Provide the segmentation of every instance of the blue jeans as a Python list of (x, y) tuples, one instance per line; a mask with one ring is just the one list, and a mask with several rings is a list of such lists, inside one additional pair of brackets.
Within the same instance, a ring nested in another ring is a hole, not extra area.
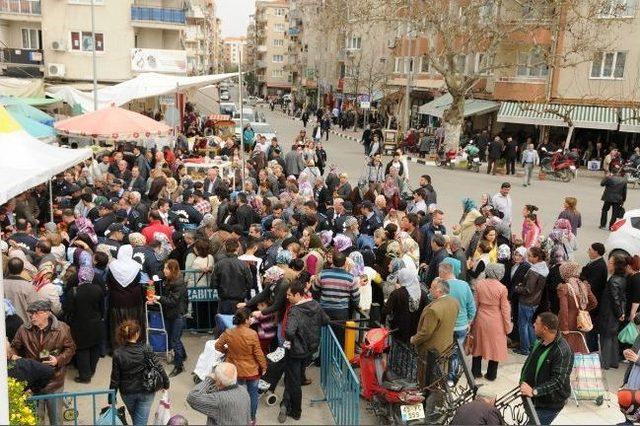
[(255, 422), (258, 405), (259, 399), (258, 389), (258, 385), (259, 379), (252, 380), (238, 379), (237, 381), (238, 385), (241, 385), (246, 387), (250, 397), (251, 405), (251, 419)]
[(528, 354), (532, 345), (536, 338), (532, 322), (534, 314), (537, 308), (537, 305), (531, 306), (519, 303), (518, 308), (518, 326), (520, 338), (520, 350), (524, 353)]
[[(460, 362), (459, 355), (456, 347), (454, 350), (451, 360), (451, 369), (449, 375), (449, 379), (455, 382), (456, 380), (456, 373)], [(454, 330), (454, 339), (458, 341), (461, 347), (465, 346), (464, 345), (464, 341), (467, 335), (467, 328), (462, 330)]]
[(134, 426), (139, 426), (147, 425), (149, 416), (154, 399), (155, 393), (134, 393), (130, 394), (121, 394), (121, 397), (131, 417)]
[(174, 363), (177, 368), (183, 366), (183, 362), (185, 357), (185, 350), (183, 345), (181, 341), (182, 332), (184, 328), (184, 318), (181, 316), (173, 320), (167, 321), (167, 330), (169, 342), (169, 346), (174, 350)]
[(547, 408), (536, 408), (536, 412), (540, 421), (540, 425), (550, 425), (560, 412), (562, 408), (555, 409)]

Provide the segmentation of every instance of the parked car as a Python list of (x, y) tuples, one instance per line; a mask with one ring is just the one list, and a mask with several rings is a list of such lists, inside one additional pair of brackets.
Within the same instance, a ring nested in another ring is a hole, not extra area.
[(640, 209), (627, 211), (622, 218), (615, 222), (611, 227), (611, 231), (605, 243), (605, 246), (610, 256), (619, 253), (627, 255), (634, 255), (640, 253)]
[[(249, 121), (249, 122), (253, 122), (256, 121), (256, 114), (254, 110), (252, 108), (248, 107), (243, 107), (242, 112), (243, 112), (243, 116), (242, 118)], [(240, 119), (240, 112), (241, 111), (237, 110), (234, 113), (233, 118), (236, 119)]]
[(261, 135), (265, 137), (268, 143), (272, 138), (277, 137), (277, 132), (270, 124), (261, 122), (251, 122), (250, 124), (256, 136)]
[(222, 92), (220, 95), (220, 100), (223, 101), (228, 101), (230, 100), (230, 96), (228, 92)]
[(235, 114), (237, 110), (235, 103), (230, 102), (226, 102), (224, 103), (220, 103), (220, 114), (225, 114), (233, 117)]

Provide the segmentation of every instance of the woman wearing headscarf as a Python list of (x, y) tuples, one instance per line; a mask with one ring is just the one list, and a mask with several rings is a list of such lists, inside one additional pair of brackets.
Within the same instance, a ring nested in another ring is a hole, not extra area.
[(513, 325), (511, 321), (511, 307), (508, 300), (508, 292), (506, 288), (500, 281), (504, 274), (504, 266), (497, 263), (489, 263), (485, 270), (485, 278), (477, 281), (475, 285), (475, 296), (477, 308), (477, 313), (471, 327), (471, 333), (473, 337), (472, 366), (472, 374), (477, 378), (482, 377), (482, 360), (488, 360), (487, 373), (483, 376), (488, 380), (492, 381), (496, 379), (499, 362), (507, 361), (507, 335), (512, 331)]
[(351, 238), (344, 234), (337, 234), (333, 239), (333, 245), (336, 250), (346, 255), (355, 250), (355, 248)]
[(462, 198), (463, 213), (458, 224), (453, 226), (453, 234), (459, 236), (461, 241), (462, 247), (467, 247), (469, 244), (476, 230), (474, 220), (481, 216), (480, 212), (477, 208), (475, 201), (470, 198)]
[(82, 266), (78, 268), (77, 277), (78, 285), (65, 294), (64, 312), (74, 340), (76, 344), (76, 364), (79, 376), (74, 379), (77, 383), (89, 383), (95, 372), (100, 355), (100, 348), (103, 338), (103, 331), (102, 320), (104, 313), (104, 289), (94, 278), (94, 266)]
[(388, 323), (390, 329), (398, 329), (394, 334), (394, 337), (409, 345), (410, 338), (416, 333), (421, 313), (428, 302), (427, 293), (421, 289), (417, 271), (406, 268), (403, 268), (397, 271), (397, 281), (395, 284), (395, 288), (390, 294), (384, 306), (383, 315)]
[[(597, 302), (588, 282), (580, 280), (579, 276), (582, 268), (576, 262), (565, 262), (559, 266), (559, 271), (563, 281), (557, 288), (557, 294), (559, 302), (559, 311), (558, 315), (559, 323), (559, 330), (563, 332), (565, 339), (574, 353), (589, 353), (589, 348), (584, 346), (585, 340), (578, 334), (577, 319), (579, 311), (590, 311), (596, 308)], [(566, 332), (576, 332), (566, 334)]]
[[(145, 291), (140, 282), (141, 268), (140, 264), (132, 259), (133, 249), (131, 245), (124, 245), (119, 248), (117, 258), (109, 264), (106, 277), (109, 299), (110, 330), (112, 330), (112, 347), (115, 348), (116, 341), (114, 332), (119, 329), (119, 324), (126, 319), (131, 319), (137, 321), (141, 326), (146, 323), (143, 309), (145, 301)], [(142, 336), (146, 334), (143, 329)]]
[(359, 309), (365, 313), (369, 311), (372, 301), (372, 286), (368, 276), (365, 272), (365, 263), (363, 255), (359, 251), (355, 251), (350, 253), (347, 260), (349, 268), (347, 268), (354, 277), (354, 279), (359, 285), (360, 298), (359, 303)]
[(46, 262), (41, 264), (36, 275), (33, 277), (33, 284), (38, 298), (41, 299), (51, 301), (51, 312), (57, 317), (61, 314), (62, 310), (61, 300), (62, 290), (61, 286), (53, 283), (53, 279), (55, 271), (55, 265), (51, 262)]
[(392, 209), (397, 209), (399, 204), (400, 198), (400, 187), (398, 183), (399, 179), (394, 177), (390, 175), (387, 175), (384, 182), (382, 186), (382, 192), (387, 201), (387, 206)]
[(398, 235), (401, 251), (401, 258), (405, 263), (407, 268), (412, 268), (417, 270), (419, 265), (420, 255), (419, 247), (416, 241), (411, 238), (406, 232), (404, 232)]
[(311, 276), (316, 275), (323, 269), (325, 261), (323, 241), (314, 231), (313, 227), (308, 227), (303, 230), (302, 241), (303, 247), (307, 252), (302, 259), (304, 261), (306, 270)]
[(345, 219), (344, 224), (344, 230), (343, 235), (348, 236), (351, 240), (353, 246), (356, 246), (359, 233), (359, 224), (357, 219), (353, 216), (350, 216)]

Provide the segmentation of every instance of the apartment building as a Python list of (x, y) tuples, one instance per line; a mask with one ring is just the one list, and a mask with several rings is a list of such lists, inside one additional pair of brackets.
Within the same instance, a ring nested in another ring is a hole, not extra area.
[(254, 16), (255, 28), (255, 59), (254, 64), (257, 83), (257, 92), (262, 96), (282, 95), (291, 91), (291, 77), (290, 72), (287, 68), (289, 43), (288, 36), (289, 20), (288, 16), (289, 10), (289, 2), (285, 0), (271, 1), (264, 1), (258, 0), (256, 4), (256, 11)]
[(237, 66), (242, 58), (243, 63), (246, 62), (245, 57), (246, 53), (247, 37), (228, 37), (224, 39), (224, 61), (226, 70), (233, 70), (237, 69)]
[[(131, 78), (141, 72), (157, 72), (181, 75), (204, 73), (209, 69), (208, 49), (205, 13), (203, 8), (213, 4), (213, 0), (198, 0), (187, 3), (182, 0), (137, 0), (119, 1), (97, 0), (87, 0), (0, 0), (0, 39), (2, 46), (0, 65), (3, 74), (20, 77), (33, 76), (43, 76), (50, 80), (71, 81), (88, 81), (92, 79), (92, 53), (95, 46), (97, 65), (97, 79), (101, 82), (119, 82)], [(95, 16), (95, 41), (92, 33), (91, 22), (92, 8)]]

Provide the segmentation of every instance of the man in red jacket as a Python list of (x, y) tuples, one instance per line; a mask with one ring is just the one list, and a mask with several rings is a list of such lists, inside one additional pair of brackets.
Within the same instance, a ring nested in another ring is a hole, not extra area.
[(172, 241), (173, 228), (164, 224), (161, 219), (160, 213), (156, 210), (152, 210), (149, 214), (149, 225), (142, 229), (141, 232), (145, 237), (147, 242), (150, 243), (153, 239), (155, 233), (159, 232), (167, 236), (168, 240)]

